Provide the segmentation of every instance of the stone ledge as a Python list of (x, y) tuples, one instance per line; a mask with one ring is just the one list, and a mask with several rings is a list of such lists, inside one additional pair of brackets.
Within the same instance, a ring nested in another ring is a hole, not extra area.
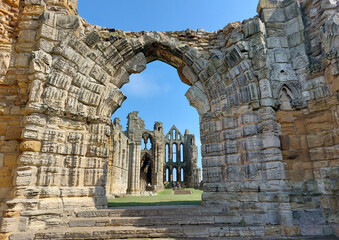
[(192, 193), (192, 191), (190, 190), (175, 190), (171, 192), (175, 195), (191, 195)]

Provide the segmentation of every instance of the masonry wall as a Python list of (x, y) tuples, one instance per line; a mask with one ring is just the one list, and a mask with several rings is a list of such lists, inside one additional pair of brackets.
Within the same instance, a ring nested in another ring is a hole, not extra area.
[(110, 157), (109, 155), (108, 167), (106, 188), (106, 192), (107, 196), (122, 196), (127, 193), (129, 172), (129, 143), (128, 139), (125, 134), (122, 130), (122, 126), (116, 121), (113, 125), (111, 138), (109, 139)]
[[(198, 149), (195, 143), (195, 137), (193, 134), (189, 134), (189, 132), (186, 128), (184, 136), (174, 125), (166, 135), (164, 139), (165, 143), (163, 147), (163, 151), (166, 151), (166, 146), (168, 147), (167, 158), (167, 163), (165, 158), (164, 161), (164, 170), (163, 168), (164, 175), (163, 179), (165, 180), (167, 175), (166, 169), (168, 169), (168, 177), (170, 184), (173, 180), (181, 182), (181, 186), (185, 188), (192, 188), (200, 184), (195, 182), (195, 175), (197, 167), (198, 157)], [(174, 168), (177, 172), (177, 180), (174, 179)], [(181, 181), (181, 170), (183, 170), (183, 181)], [(176, 151), (174, 151), (174, 144), (176, 147)]]
[[(152, 174), (151, 179), (152, 191), (158, 191), (163, 190), (165, 177), (166, 168), (178, 168), (178, 181), (180, 181), (180, 169), (184, 169), (184, 177), (183, 186), (188, 187), (200, 186), (199, 177), (195, 177), (197, 166), (197, 147), (195, 144), (195, 137), (186, 130), (185, 135), (183, 135), (173, 126), (167, 135), (164, 136), (162, 122), (156, 122), (153, 131), (144, 129), (144, 123), (142, 119), (138, 117), (137, 112), (133, 112), (128, 115), (128, 128), (126, 132), (122, 132), (122, 127), (118, 118), (114, 119), (112, 126), (111, 136), (109, 140), (109, 145), (110, 155), (108, 159), (108, 164), (106, 190), (107, 196), (122, 196), (128, 193), (139, 195), (144, 194), (146, 182), (146, 179), (142, 179), (141, 172), (146, 154), (152, 163), (146, 168), (151, 170)], [(181, 151), (178, 147), (176, 155), (177, 160), (173, 162), (172, 155), (172, 148), (169, 152), (169, 162), (165, 164), (165, 145), (173, 145), (174, 142), (178, 146), (183, 145), (183, 161), (180, 160)], [(131, 193), (128, 190), (130, 185), (134, 185), (137, 180), (139, 183), (138, 189)], [(141, 147), (140, 142), (147, 142), (149, 139), (151, 146), (149, 149)], [(131, 149), (137, 148), (141, 155), (135, 158), (135, 154), (129, 154)], [(174, 129), (176, 130), (176, 138), (169, 140), (168, 136)], [(139, 166), (137, 166), (137, 161), (140, 161)]]
[(185, 170), (185, 174), (186, 182), (187, 182), (186, 187), (192, 187), (190, 188), (196, 187), (200, 185), (201, 176), (197, 176), (197, 174), (201, 174), (201, 169), (197, 167), (198, 159), (198, 149), (195, 143), (195, 137), (193, 134), (189, 134), (188, 131), (185, 131), (184, 140), (184, 159), (186, 159), (187, 163)]
[(287, 163), (291, 190), (290, 201), (294, 219), (294, 223), (305, 225), (301, 230), (305, 232), (313, 231), (317, 233), (323, 233), (321, 228), (310, 227), (306, 225), (321, 224), (325, 222), (334, 223), (338, 222), (338, 166), (339, 162), (338, 155), (338, 123), (337, 119), (338, 111), (338, 85), (337, 73), (331, 70), (337, 66), (333, 66), (326, 52), (324, 40), (328, 16), (338, 11), (338, 6), (328, 1), (305, 1), (300, 4), (305, 26), (306, 50), (309, 60), (309, 72), (303, 74), (302, 92), (306, 99), (307, 107), (298, 110), (282, 111), (277, 111), (277, 120), (281, 125), (281, 146), (284, 162)]
[[(28, 98), (27, 64), (25, 64), (27, 53), (31, 51), (35, 44), (27, 39), (23, 39), (20, 33), (23, 26), (19, 26), (19, 20), (22, 10), (19, 6), (19, 1), (8, 0), (0, 2), (0, 103), (0, 185), (0, 225), (3, 217), (11, 217), (12, 213), (3, 213), (7, 208), (6, 201), (15, 197), (12, 191), (17, 163), (17, 158), (20, 154), (21, 150), (20, 144), (22, 140), (21, 134), (23, 127), (23, 119), (24, 111)], [(15, 49), (14, 44), (19, 45), (26, 41), (26, 49), (19, 48)]]

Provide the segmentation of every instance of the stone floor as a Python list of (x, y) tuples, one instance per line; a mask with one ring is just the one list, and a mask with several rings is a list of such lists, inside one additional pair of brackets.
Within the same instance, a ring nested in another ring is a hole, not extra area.
[[(318, 236), (306, 237), (298, 236), (295, 236), (291, 237), (262, 237), (258, 238), (254, 237), (247, 238), (239, 237), (234, 237), (228, 238), (226, 239), (237, 240), (295, 240), (293, 239), (300, 240), (338, 240), (339, 238), (339, 237), (331, 236)], [(129, 238), (126, 240), (137, 240), (135, 239), (142, 240), (151, 240), (155, 239), (160, 240), (173, 240), (188, 239), (186, 238)], [(225, 237), (210, 237), (208, 238), (188, 238), (191, 240), (197, 239), (198, 240), (225, 240)], [(109, 239), (112, 240), (118, 240), (116, 239)]]
[(322, 239), (333, 240), (339, 238), (315, 236), (305, 237), (293, 236), (294, 231), (290, 232), (291, 237), (282, 237), (277, 234), (275, 230), (279, 230), (279, 226), (269, 226), (257, 224), (243, 224), (241, 216), (228, 213), (223, 208), (209, 208), (198, 206), (159, 206), (155, 207), (135, 207), (113, 208), (103, 210), (81, 211), (77, 212), (76, 217), (68, 220), (65, 224), (66, 228), (50, 229), (38, 232), (34, 232), (16, 233), (11, 236), (10, 240), (75, 239), (138, 239), (142, 240), (153, 239), (214, 239), (218, 240), (225, 239), (237, 239), (241, 240), (250, 239), (274, 240), (293, 239), (301, 239), (305, 240)]

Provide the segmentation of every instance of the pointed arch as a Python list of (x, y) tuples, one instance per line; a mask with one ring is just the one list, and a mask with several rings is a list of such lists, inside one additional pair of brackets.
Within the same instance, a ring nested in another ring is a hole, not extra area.
[(177, 151), (178, 153), (177, 145), (178, 144), (174, 143), (172, 145), (172, 162), (175, 163), (177, 162)]
[(288, 82), (283, 82), (275, 83), (273, 86), (273, 97), (278, 101), (280, 105), (279, 108), (282, 110), (292, 110), (292, 109), (301, 107), (303, 105), (303, 101), (301, 99), (302, 96), (301, 91), (300, 83), (299, 83), (295, 81), (292, 81)]
[(293, 94), (288, 87), (284, 86), (283, 86), (280, 91), (279, 93), (280, 109), (283, 110), (292, 110), (292, 102), (295, 98)]

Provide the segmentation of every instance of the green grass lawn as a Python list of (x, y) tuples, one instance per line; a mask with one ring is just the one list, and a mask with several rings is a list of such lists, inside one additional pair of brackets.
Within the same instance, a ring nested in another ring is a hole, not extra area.
[(172, 194), (172, 189), (165, 189), (164, 191), (158, 192), (156, 196), (134, 196), (123, 198), (108, 199), (108, 206), (111, 207), (135, 206), (150, 206), (173, 205), (201, 205), (201, 196), (203, 191), (190, 188), (188, 190), (192, 191), (192, 195), (176, 195)]

